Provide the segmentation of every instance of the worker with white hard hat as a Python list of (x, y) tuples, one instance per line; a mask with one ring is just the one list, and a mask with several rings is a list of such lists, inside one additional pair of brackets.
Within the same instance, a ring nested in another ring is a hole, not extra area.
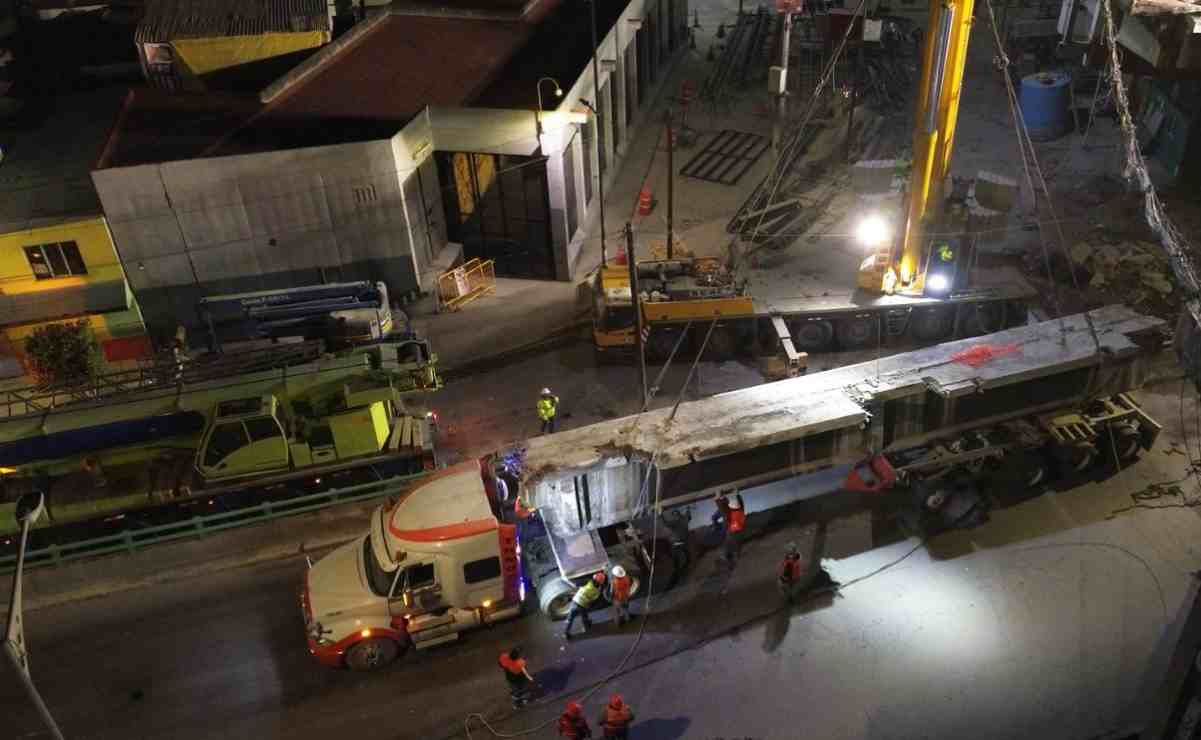
[(622, 626), (625, 622), (630, 620), (629, 603), (632, 587), (632, 580), (622, 565), (616, 565), (611, 569), (610, 590), (610, 597), (614, 607), (617, 619), (617, 626)]
[(553, 433), (555, 429), (559, 398), (553, 394), (549, 388), (543, 388), (539, 399), (537, 403), (537, 409), (538, 415), (542, 423), (542, 434)]
[(725, 521), (724, 559), (732, 569), (738, 557), (746, 521), (741, 498), (735, 488), (727, 492), (718, 493), (716, 500), (719, 514)]

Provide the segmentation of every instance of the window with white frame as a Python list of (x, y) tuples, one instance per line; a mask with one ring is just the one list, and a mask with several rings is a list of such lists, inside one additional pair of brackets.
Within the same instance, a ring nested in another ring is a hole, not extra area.
[(73, 240), (64, 242), (24, 247), (26, 256), (36, 279), (40, 280), (88, 274), (77, 245)]

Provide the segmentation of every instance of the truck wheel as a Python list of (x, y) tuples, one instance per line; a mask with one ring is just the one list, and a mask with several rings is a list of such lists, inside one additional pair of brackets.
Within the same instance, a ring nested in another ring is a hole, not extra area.
[(539, 607), (543, 614), (553, 621), (566, 619), (568, 614), (575, 591), (575, 587), (560, 578), (553, 578), (541, 584), (538, 589)]
[(1125, 421), (1111, 424), (1103, 435), (1107, 438), (1097, 442), (1103, 449), (1105, 458), (1115, 467), (1120, 467), (1129, 463), (1137, 458), (1141, 445), (1141, 436), (1138, 423), (1130, 421)]
[[(722, 361), (727, 360), (735, 356), (738, 350), (739, 340), (736, 329), (728, 326), (714, 326), (705, 350), (705, 359), (711, 361)], [(697, 343), (704, 341), (704, 333), (693, 336)]]
[(1055, 455), (1060, 467), (1061, 472), (1069, 475), (1082, 473), (1090, 467), (1097, 458), (1097, 449), (1090, 444), (1083, 444), (1056, 446)]
[(1002, 323), (1003, 313), (1002, 303), (981, 303), (964, 307), (965, 314), (963, 323), (965, 336), (976, 336), (1000, 331), (1003, 327)]
[(1018, 481), (1028, 489), (1039, 487), (1046, 479), (1047, 469), (1046, 460), (1035, 450), (1028, 450), (1019, 454), (1013, 461), (1014, 468)]
[(876, 345), (879, 334), (879, 322), (876, 316), (868, 315), (845, 319), (839, 322), (836, 328), (837, 339), (842, 348), (846, 350), (863, 349)]
[(949, 334), (953, 325), (953, 313), (943, 308), (916, 308), (913, 313), (911, 319), (911, 332), (914, 338), (923, 342), (933, 342), (941, 339)]
[(830, 322), (825, 320), (803, 321), (798, 320), (789, 322), (789, 327), (795, 348), (799, 351), (816, 352), (827, 350), (832, 342), (834, 335), (834, 327)]
[(397, 658), (400, 652), (400, 647), (393, 639), (381, 637), (375, 637), (363, 640), (352, 646), (347, 652), (345, 658), (346, 664), (350, 669), (358, 671), (367, 671), (379, 669), (389, 664)]

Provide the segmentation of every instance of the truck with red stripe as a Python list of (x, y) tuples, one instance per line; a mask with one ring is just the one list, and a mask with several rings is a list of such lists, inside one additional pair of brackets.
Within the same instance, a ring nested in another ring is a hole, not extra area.
[(710, 526), (715, 494), (738, 488), (748, 515), (823, 496), (840, 510), (875, 507), (917, 536), (981, 523), (992, 507), (1014, 505), (1041, 492), (1050, 480), (1070, 481), (1130, 466), (1156, 439), (1161, 426), (1143, 410), (1132, 393), (1146, 381), (1149, 360), (1163, 348), (1165, 323), (1118, 305), (1090, 312), (753, 387), (530, 439), (524, 445), (438, 472), (375, 510), (367, 533), (323, 558), (308, 570), (301, 599), (311, 652), (324, 664), (365, 670), (385, 665), (406, 650), (450, 642), (466, 631), (520, 615), (529, 592), (549, 619), (565, 618), (577, 585), (620, 564), (632, 578), (632, 595), (669, 588), (686, 575), (698, 540), (692, 533)]

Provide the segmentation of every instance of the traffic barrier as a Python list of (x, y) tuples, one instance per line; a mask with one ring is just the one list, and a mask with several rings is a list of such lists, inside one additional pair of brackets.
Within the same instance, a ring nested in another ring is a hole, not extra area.
[(495, 290), (495, 281), (494, 262), (490, 260), (481, 261), (477, 258), (473, 258), (460, 267), (454, 268), (439, 276), (438, 286), (440, 305), (453, 311), (474, 300)]

